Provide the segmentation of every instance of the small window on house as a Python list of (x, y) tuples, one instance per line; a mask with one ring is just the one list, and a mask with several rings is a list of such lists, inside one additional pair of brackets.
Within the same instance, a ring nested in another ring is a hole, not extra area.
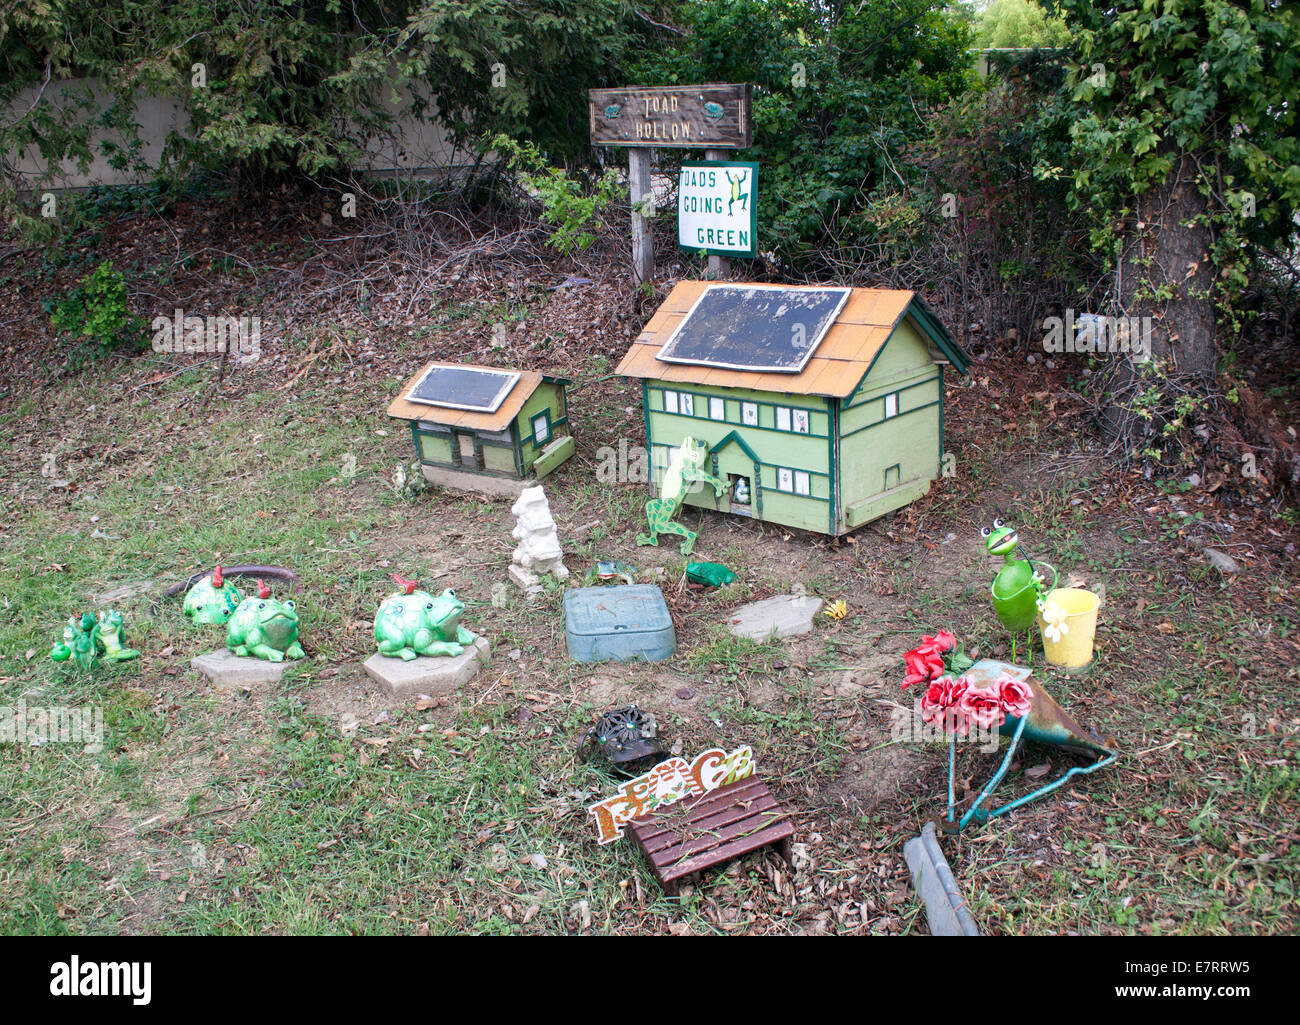
[(777, 406), (775, 411), (776, 415), (775, 417), (776, 429), (784, 431), (791, 431), (791, 410), (787, 407), (781, 407)]
[(803, 471), (795, 471), (794, 476), (794, 492), (799, 495), (810, 496), (810, 473)]
[(742, 402), (741, 407), (741, 413), (742, 423), (747, 426), (758, 426), (758, 405), (754, 402)]
[(793, 412), (793, 430), (797, 433), (808, 434), (810, 431), (810, 415), (808, 410), (795, 409)]
[(534, 445), (541, 446), (549, 441), (551, 434), (549, 415), (544, 412), (533, 417), (532, 422), (534, 438)]
[(777, 485), (779, 490), (786, 492), (793, 492), (794, 488), (793, 479), (793, 470), (786, 468), (778, 468), (777, 475)]
[(892, 393), (885, 396), (884, 401), (884, 418), (888, 419), (898, 415), (898, 393)]
[(681, 393), (680, 398), (680, 411), (683, 416), (694, 416), (693, 401), (694, 396), (689, 393)]
[(673, 390), (663, 390), (663, 408), (665, 412), (676, 414), (678, 411), (678, 393)]
[(723, 398), (719, 397), (710, 397), (708, 401), (709, 403), (709, 416), (711, 420), (721, 421), (725, 420), (725, 402)]

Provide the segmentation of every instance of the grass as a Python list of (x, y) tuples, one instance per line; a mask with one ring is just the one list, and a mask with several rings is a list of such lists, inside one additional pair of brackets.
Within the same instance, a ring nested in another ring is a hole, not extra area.
[[(925, 919), (908, 888), (901, 844), (942, 807), (946, 748), (890, 740), (890, 709), (902, 701), (900, 652), (940, 626), (994, 656), (1007, 641), (985, 598), (991, 574), (977, 530), (996, 516), (1013, 519), (1032, 553), (1106, 591), (1097, 663), (1087, 675), (1038, 670), (1051, 694), (1081, 720), (1120, 741), (1121, 764), (944, 845), (977, 919), (989, 932), (1285, 932), (1295, 930), (1297, 781), (1294, 569), (1222, 579), (1183, 546), (1197, 515), (1147, 514), (1099, 498), (1112, 480), (1096, 467), (1028, 472), (1024, 441), (993, 429), (970, 389), (957, 389), (948, 425), (959, 474), (912, 508), (838, 543), (705, 515), (698, 555), (732, 566), (741, 579), (716, 593), (678, 590), (686, 562), (673, 547), (636, 548), (644, 489), (597, 479), (601, 446), (640, 443), (639, 394), (611, 374), (605, 353), (576, 357), (570, 396), (579, 456), (546, 482), (575, 577), (604, 557), (657, 571), (678, 625), (679, 657), (660, 666), (582, 666), (565, 658), (558, 589), (529, 602), (501, 584), (511, 548), (508, 504), (437, 492), (404, 500), (388, 485), (394, 466), (410, 464), (409, 436), (382, 413), (401, 376), (446, 329), (518, 316), (513, 306), (446, 301), (431, 328), (384, 340), (384, 358), (364, 366), (307, 362), (325, 341), (305, 333), (290, 347), (286, 375), (240, 370), (216, 393), (212, 365), (182, 368), (158, 356), (98, 367), (0, 405), (0, 440), (12, 466), (0, 492), (0, 703), (101, 707), (105, 747), (0, 744), (0, 933), (914, 932)], [(595, 846), (585, 810), (612, 782), (572, 756), (577, 739), (601, 710), (634, 699), (656, 711), (667, 740), (687, 753), (746, 742), (798, 825), (798, 875), (768, 856), (746, 858), (667, 899), (628, 844)], [(282, 563), (298, 570), (306, 657), (268, 694), (210, 692), (188, 661), (222, 639), (187, 626), (161, 588), (213, 563)], [(460, 695), (425, 707), (383, 699), (358, 668), (372, 649), (370, 621), (393, 572), (459, 591), (469, 625), (493, 641), (492, 666)], [(112, 588), (135, 582), (144, 589), (117, 602), (141, 661), (82, 674), (45, 657), (63, 622)], [(848, 602), (849, 614), (796, 643), (758, 644), (733, 638), (720, 624), (734, 605), (795, 588)], [(1054, 778), (1067, 764), (1057, 751), (1029, 749), (998, 792), (1005, 798), (1040, 785), (1026, 770), (1047, 760)], [(1001, 756), (962, 751), (961, 773), (982, 783)], [(1066, 444), (1043, 425), (1036, 447)], [(1152, 487), (1136, 507), (1168, 500)]]

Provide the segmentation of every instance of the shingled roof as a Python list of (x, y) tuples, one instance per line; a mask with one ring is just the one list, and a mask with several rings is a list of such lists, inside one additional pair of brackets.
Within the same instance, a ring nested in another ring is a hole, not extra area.
[(630, 377), (773, 392), (846, 398), (853, 393), (901, 320), (909, 315), (929, 344), (937, 361), (950, 363), (964, 375), (970, 362), (967, 356), (913, 291), (854, 287), (840, 312), (804, 368), (799, 374), (733, 370), (661, 361), (657, 354), (710, 282), (684, 280), (677, 285), (634, 342), (617, 369), (619, 374)]

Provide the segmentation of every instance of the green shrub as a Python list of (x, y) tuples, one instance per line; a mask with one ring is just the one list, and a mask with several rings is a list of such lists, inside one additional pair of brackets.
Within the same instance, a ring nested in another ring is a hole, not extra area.
[(492, 148), (505, 158), (523, 186), (542, 206), (541, 220), (553, 229), (548, 243), (566, 257), (576, 250), (585, 251), (595, 239), (595, 222), (620, 191), (617, 173), (611, 169), (585, 186), (580, 177), (549, 165), (536, 146), (529, 143), (521, 143), (499, 134), (492, 140)]
[(86, 340), (70, 357), (70, 364), (78, 364), (87, 357), (92, 360), (120, 350), (135, 351), (143, 348), (145, 341), (144, 322), (129, 311), (127, 288), (123, 274), (109, 261), (104, 261), (75, 287), (57, 301), (46, 299), (43, 304), (55, 330)]

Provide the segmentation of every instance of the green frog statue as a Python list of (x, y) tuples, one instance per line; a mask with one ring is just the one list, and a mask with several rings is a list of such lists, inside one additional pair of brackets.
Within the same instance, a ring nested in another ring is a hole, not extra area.
[(233, 581), (223, 577), (222, 567), (217, 565), (213, 572), (197, 581), (187, 593), (183, 603), (183, 614), (195, 625), (225, 625), (245, 597)]
[(97, 619), (92, 612), (70, 618), (63, 631), (62, 640), (54, 645), (50, 653), (51, 659), (59, 663), (73, 658), (83, 670), (89, 671), (98, 657), (102, 657), (110, 661), (129, 661), (139, 657), (139, 652), (126, 647), (124, 643), (124, 621), (120, 612), (111, 609), (100, 613)]
[(420, 656), (442, 657), (459, 655), (479, 637), (462, 626), (460, 622), (465, 606), (450, 588), (435, 596), (418, 588), (417, 582), (392, 574), (401, 590), (384, 599), (374, 619), (374, 634), (380, 655), (411, 661)]
[(282, 662), (286, 658), (296, 659), (305, 657), (305, 653), (298, 640), (300, 623), (293, 601), (281, 602), (272, 598), (270, 588), (259, 578), (257, 596), (244, 599), (230, 616), (227, 626), (227, 648), (239, 657), (251, 656), (274, 662)]

